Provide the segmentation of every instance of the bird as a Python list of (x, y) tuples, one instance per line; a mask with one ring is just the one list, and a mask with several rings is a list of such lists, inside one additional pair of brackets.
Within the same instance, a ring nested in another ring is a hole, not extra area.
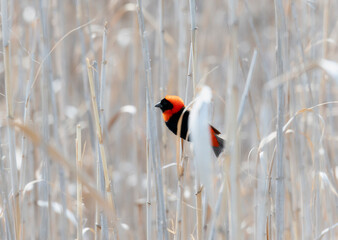
[[(159, 102), (154, 106), (161, 109), (163, 118), (167, 127), (176, 135), (178, 130), (178, 123), (181, 116), (183, 114), (182, 118), (182, 122), (180, 132), (180, 137), (185, 140), (192, 141), (188, 132), (189, 128), (189, 118), (190, 112), (185, 106), (183, 100), (179, 96), (171, 95), (167, 95)], [(209, 126), (211, 138), (211, 144), (214, 152), (217, 158), (223, 151), (225, 146), (225, 140), (218, 136), (218, 135), (222, 134), (214, 127), (210, 125)]]

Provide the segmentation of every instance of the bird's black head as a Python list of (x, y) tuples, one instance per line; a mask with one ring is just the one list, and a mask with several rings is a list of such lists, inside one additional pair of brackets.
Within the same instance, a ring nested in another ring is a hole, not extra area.
[(155, 107), (157, 107), (161, 109), (163, 113), (164, 112), (167, 110), (170, 110), (174, 108), (172, 107), (174, 107), (172, 103), (165, 98), (163, 98), (160, 102), (155, 105)]

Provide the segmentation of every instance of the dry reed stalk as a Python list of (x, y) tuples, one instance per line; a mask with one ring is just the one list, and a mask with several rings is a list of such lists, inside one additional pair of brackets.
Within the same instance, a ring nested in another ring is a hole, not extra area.
[(237, 11), (238, 7), (238, 1), (234, 0), (228, 0), (229, 8), (228, 23), (230, 28), (229, 45), (229, 63), (227, 69), (227, 99), (225, 112), (226, 114), (225, 119), (227, 142), (227, 146), (229, 146), (229, 151), (228, 156), (224, 156), (230, 158), (230, 171), (224, 169), (224, 175), (230, 174), (230, 210), (229, 214), (230, 220), (229, 235), (231, 239), (243, 239), (243, 234), (240, 229), (241, 209), (241, 199), (239, 191), (239, 181), (238, 177), (240, 168), (239, 164), (240, 156), (240, 148), (239, 144), (240, 132), (238, 132), (238, 126), (237, 121), (239, 97), (237, 81), (239, 77), (238, 72), (238, 60), (239, 54), (237, 45), (238, 41), (238, 31), (239, 31)]
[[(37, 32), (36, 24), (33, 25), (34, 29), (34, 32), (32, 42), (31, 41), (32, 56), (30, 60), (30, 66), (29, 79), (27, 82), (26, 89), (25, 104), (23, 118), (23, 124), (25, 125), (27, 122), (29, 118), (29, 113), (31, 100), (30, 95), (30, 91), (34, 78), (35, 65), (34, 60), (36, 55), (37, 37), (38, 36)], [(21, 192), (24, 188), (26, 183), (26, 172), (28, 171), (27, 166), (29, 166), (30, 165), (26, 163), (30, 160), (27, 156), (28, 150), (27, 138), (24, 134), (22, 137), (21, 147), (22, 151), (22, 164), (20, 176), (20, 183), (19, 188)], [(21, 224), (21, 231), (24, 237), (25, 236), (25, 231), (24, 222), (26, 221), (26, 217), (25, 213), (23, 209), (26, 209), (24, 200), (22, 197), (21, 214), (22, 214), (21, 221), (20, 226)]]
[(160, 60), (159, 67), (159, 79), (160, 95), (161, 100), (164, 96), (165, 85), (164, 87), (165, 80), (165, 53), (164, 34), (165, 32), (163, 22), (163, 16), (164, 12), (163, 3), (164, 0), (159, 0), (158, 3), (158, 19), (159, 25), (158, 29), (159, 39), (159, 56)]
[(97, 98), (95, 92), (95, 86), (93, 80), (92, 66), (91, 65), (88, 58), (86, 59), (87, 65), (88, 77), (90, 89), (92, 104), (97, 136), (99, 145), (99, 149), (102, 160), (102, 164), (105, 182), (105, 184), (107, 195), (108, 201), (112, 207), (113, 211), (112, 213), (113, 223), (113, 231), (115, 232), (117, 239), (118, 237), (117, 221), (116, 210), (113, 202), (110, 181), (108, 173), (108, 169), (103, 141), (103, 137), (101, 127), (97, 102)]
[[(50, 36), (49, 34), (50, 28), (48, 16), (48, 3), (41, 0), (39, 4), (42, 34), (41, 55), (44, 57), (39, 67), (42, 71), (44, 77), (42, 77), (42, 99), (43, 123), (43, 131), (46, 142), (50, 138), (48, 129), (49, 101), (50, 100), (52, 110), (53, 120), (52, 136), (56, 141), (59, 149), (63, 149), (62, 148), (59, 132), (59, 118), (55, 93), (53, 83), (54, 78), (53, 73), (53, 67), (51, 54), (57, 46), (56, 43), (51, 50), (50, 47)], [(67, 207), (66, 200), (66, 187), (64, 169), (60, 165), (58, 170), (59, 178), (59, 183), (61, 195), (62, 211), (61, 217), (59, 223), (59, 230), (61, 233), (61, 239), (66, 240), (68, 231), (67, 229), (68, 225), (66, 223), (66, 211)], [(48, 206), (48, 215), (45, 215), (45, 210), (42, 210), (44, 218), (49, 218), (48, 220), (50, 232), (51, 235), (55, 235), (53, 226), (55, 225), (53, 216), (51, 216), (52, 212), (51, 206)], [(50, 172), (49, 159), (46, 157), (46, 170), (43, 171), (46, 173), (46, 179), (50, 180)], [(48, 193), (41, 193), (47, 195), (49, 204), (51, 203), (50, 197), (52, 192), (48, 186), (43, 189)], [(45, 228), (41, 228), (41, 235), (46, 235)], [(48, 219), (43, 219), (43, 223)], [(39, 74), (38, 70), (35, 77)], [(31, 87), (32, 89), (34, 82)]]
[[(185, 108), (178, 121), (177, 126), (176, 148), (176, 160), (177, 184), (177, 197), (175, 223), (175, 234), (174, 239), (181, 239), (181, 230), (183, 224), (185, 223), (184, 218), (182, 218), (182, 207), (183, 203), (184, 181), (184, 173), (185, 169), (184, 164), (185, 157), (184, 156), (184, 140), (180, 138), (181, 132), (182, 122), (184, 114), (189, 108), (193, 103), (194, 102), (190, 102)], [(188, 137), (189, 135), (189, 130), (187, 136)], [(182, 235), (185, 236), (185, 234)]]
[[(185, 108), (178, 121), (177, 126), (176, 148), (176, 161), (177, 185), (177, 197), (175, 223), (175, 234), (174, 238), (177, 239), (181, 239), (181, 228), (184, 223), (185, 223), (183, 218), (182, 217), (182, 210), (181, 212), (183, 202), (184, 180), (184, 170), (185, 172), (184, 163), (185, 158), (184, 155), (184, 140), (179, 137), (181, 135), (181, 131), (183, 116), (184, 114), (189, 108), (193, 103), (194, 102), (190, 102)], [(189, 134), (189, 130), (187, 136), (188, 137), (190, 133)]]
[[(95, 72), (96, 78), (98, 97), (98, 105), (99, 113), (100, 125), (105, 127), (106, 126), (105, 121), (104, 106), (105, 92), (106, 85), (107, 87), (106, 80), (106, 70), (107, 62), (106, 58), (107, 44), (107, 40), (108, 24), (109, 23), (105, 22), (102, 39), (102, 50), (101, 67), (100, 80), (99, 82), (98, 71)], [(103, 214), (103, 211), (101, 214), (102, 224), (102, 228), (103, 236), (104, 238), (108, 238), (108, 231), (107, 216)], [(110, 188), (113, 192), (113, 186), (111, 181), (110, 184)], [(102, 162), (101, 157), (99, 154), (99, 158), (100, 166)], [(104, 190), (104, 186), (102, 181), (101, 182), (103, 192)], [(102, 136), (108, 140), (107, 135)], [(106, 132), (106, 129), (102, 130)], [(101, 172), (103, 171), (99, 171), (99, 173)], [(118, 233), (117, 236), (119, 236)]]
[[(11, 78), (10, 47), (10, 19), (8, 15), (8, 0), (1, 0), (1, 10), (2, 30), (3, 52), (5, 87), (7, 122), (11, 121), (14, 117), (13, 92), (13, 79)], [(9, 214), (14, 214), (13, 218), (14, 220), (15, 238), (20, 238), (20, 226), (21, 220), (19, 195), (18, 176), (16, 159), (15, 148), (15, 134), (14, 130), (7, 126), (8, 141), (9, 149), (9, 155), (11, 183), (11, 188), (13, 196), (14, 196), (11, 204), (13, 204), (13, 213)]]
[(184, 183), (181, 178), (178, 179), (177, 188), (177, 193), (176, 191), (177, 199), (176, 207), (175, 224), (175, 234), (174, 239), (176, 240), (180, 240), (182, 237), (182, 230), (183, 222), (182, 224), (183, 219), (182, 214), (182, 205), (183, 201)]
[[(329, 8), (329, 0), (325, 0), (323, 4), (324, 4), (323, 19), (323, 34), (322, 38), (323, 38), (322, 56), (325, 60), (327, 58), (328, 50), (328, 45), (326, 40), (328, 37), (328, 32)], [(323, 102), (327, 99), (329, 94), (327, 91), (327, 78), (326, 74), (322, 74), (320, 85), (320, 91), (319, 102)], [(325, 113), (325, 109), (321, 109), (321, 114), (324, 115)]]
[[(4, 206), (3, 216), (5, 223), (4, 230), (7, 233), (2, 235), (4, 235), (9, 239), (14, 239), (15, 237), (15, 220), (13, 214), (13, 206), (10, 201), (9, 196), (9, 191), (8, 186), (6, 181), (5, 170), (3, 163), (3, 161), (0, 161), (0, 177), (1, 181), (4, 185), (1, 189), (1, 197), (3, 208)], [(2, 148), (0, 148), (0, 155), (1, 159), (3, 159), (3, 155)], [(1, 134), (0, 136), (0, 146), (2, 143)]]
[(100, 96), (99, 100), (101, 125), (103, 120), (104, 115), (103, 114), (104, 108), (105, 90), (104, 92), (106, 85), (106, 71), (107, 61), (106, 57), (107, 51), (107, 38), (108, 26), (108, 22), (105, 22), (103, 31), (102, 44), (102, 52), (101, 67), (101, 71), (100, 76), (101, 74), (100, 85)]
[(220, 187), (219, 190), (218, 195), (219, 193), (218, 197), (213, 214), (212, 220), (211, 220), (209, 238), (207, 239), (211, 240), (215, 239), (215, 226), (218, 218), (220, 214), (221, 204), (222, 204), (222, 200), (224, 193), (224, 187), (225, 183), (223, 182)]
[(193, 94), (195, 97), (195, 93), (196, 89), (195, 89), (197, 77), (196, 75), (197, 67), (197, 52), (196, 45), (197, 47), (196, 38), (197, 27), (196, 22), (196, 4), (195, 0), (189, 0), (190, 17), (191, 23), (191, 48), (192, 62), (191, 67), (192, 65), (192, 84)]
[(203, 215), (202, 208), (202, 194), (203, 188), (200, 184), (200, 183), (197, 178), (196, 181), (195, 187), (198, 187), (195, 194), (196, 196), (196, 212), (197, 230), (197, 240), (202, 240), (203, 238), (203, 224), (202, 213)]
[(146, 236), (147, 240), (151, 240), (152, 238), (152, 211), (151, 192), (151, 172), (152, 166), (151, 161), (149, 155), (150, 155), (149, 148), (150, 141), (149, 139), (150, 137), (147, 130), (146, 149), (147, 169), (147, 192), (146, 199), (147, 197), (146, 208)]
[[(186, 229), (184, 228), (186, 225), (186, 218), (182, 214), (182, 210), (184, 198), (184, 187), (185, 183), (184, 178), (184, 157), (183, 147), (184, 141), (180, 137), (181, 128), (183, 117), (183, 113), (178, 122), (176, 144), (176, 160), (178, 181), (177, 186), (177, 200), (176, 209), (175, 232), (175, 239), (177, 240), (186, 237)], [(193, 55), (192, 44), (190, 44), (190, 52), (189, 57), (188, 72), (186, 77), (185, 94), (184, 102), (188, 102), (189, 83), (192, 81), (192, 69)], [(184, 37), (183, 28), (183, 24), (179, 24), (180, 27), (179, 32), (179, 45), (178, 62), (184, 64), (183, 55), (183, 50), (184, 48), (183, 43)], [(182, 1), (178, 1), (177, 5), (179, 9), (179, 22), (183, 22), (182, 12), (183, 10)], [(179, 91), (183, 93), (183, 82), (178, 79)], [(179, 65), (179, 71), (178, 78), (183, 77), (181, 73), (183, 68)], [(187, 110), (192, 103), (186, 106), (186, 111)]]
[(144, 14), (143, 16), (142, 0), (137, 0), (138, 7), (137, 9), (139, 28), (141, 38), (142, 52), (144, 64), (146, 87), (146, 106), (147, 132), (149, 139), (150, 155), (152, 159), (152, 169), (154, 170), (155, 178), (156, 190), (157, 206), (157, 210), (158, 238), (164, 239), (168, 239), (167, 221), (166, 217), (165, 204), (164, 194), (163, 190), (164, 188), (162, 180), (162, 174), (161, 161), (159, 151), (159, 145), (155, 141), (158, 139), (156, 129), (157, 131), (157, 126), (154, 113), (153, 106), (153, 86), (151, 74), (151, 68), (149, 52), (148, 42), (145, 35)]
[[(197, 30), (196, 19), (196, 4), (195, 0), (189, 0), (190, 17), (191, 25), (191, 46), (190, 51), (191, 61), (191, 65), (190, 64), (190, 59), (189, 62), (189, 69), (191, 67), (191, 72), (188, 73), (188, 77), (191, 74), (193, 94), (194, 97), (196, 93), (196, 87), (195, 89), (197, 77), (196, 75), (197, 73), (197, 63), (196, 34)], [(203, 238), (202, 235), (202, 230), (203, 226), (202, 221), (202, 191), (203, 189), (198, 178), (197, 178), (195, 182), (196, 194), (196, 210), (197, 232), (197, 239), (200, 240)], [(186, 94), (188, 90), (188, 86), (186, 89)], [(187, 93), (186, 96), (187, 98)]]
[[(186, 47), (186, 39), (187, 41), (186, 31), (187, 27), (185, 15), (184, 11), (187, 1), (183, 1), (177, 0), (175, 2), (176, 7), (177, 19), (178, 28), (177, 53), (177, 62), (178, 66), (177, 77), (178, 90), (179, 96), (184, 96), (185, 92), (185, 85), (186, 85), (183, 79), (186, 79), (186, 64), (187, 66), (186, 59), (187, 50)], [(186, 95), (184, 101), (187, 102)]]
[(250, 67), (245, 85), (245, 89), (244, 89), (239, 107), (239, 109), (237, 117), (237, 123), (239, 127), (243, 116), (244, 109), (247, 97), (248, 97), (250, 87), (254, 68), (256, 62), (257, 52), (255, 49), (254, 51), (251, 62)]
[[(97, 160), (96, 159), (97, 169), (96, 179), (97, 181), (97, 189), (99, 189), (103, 197), (104, 196), (106, 195), (106, 186), (103, 169), (103, 164), (102, 160), (101, 153), (99, 150), (99, 141), (97, 138), (95, 143), (96, 147), (95, 149)], [(96, 222), (95, 227), (96, 233), (95, 237), (98, 239), (99, 238), (98, 234), (101, 235), (101, 239), (108, 239), (107, 218), (103, 212), (100, 208), (98, 204), (96, 204)], [(95, 86), (96, 100), (97, 104), (98, 102), (97, 108), (99, 109), (101, 108), (99, 104), (101, 101), (101, 91), (99, 91), (100, 87), (100, 83), (98, 73), (98, 65), (96, 61), (94, 60), (92, 64), (93, 74), (93, 81)], [(103, 126), (102, 121), (102, 113), (100, 110), (99, 114), (100, 126)]]
[[(276, 169), (276, 198), (275, 202), (276, 214), (275, 222), (276, 230), (276, 236), (277, 240), (281, 240), (284, 239), (284, 234), (285, 218), (284, 214), (285, 204), (285, 194), (284, 171), (284, 136), (283, 132), (284, 118), (284, 89), (281, 84), (278, 88), (278, 96), (277, 119), (277, 146)], [(285, 16), (282, 1), (276, 0), (273, 2), (275, 3), (276, 39), (276, 43), (277, 47), (276, 51), (277, 75), (283, 74), (288, 67), (287, 40), (287, 33)]]
[[(77, 220), (78, 224), (77, 229), (77, 240), (82, 240), (82, 223), (83, 219), (82, 204), (82, 184), (80, 180), (79, 176), (77, 176)], [(79, 123), (76, 128), (76, 138), (75, 142), (76, 144), (76, 164), (78, 172), (82, 171), (82, 149), (81, 126)]]
[[(183, 140), (178, 137), (176, 139), (176, 157), (177, 185), (177, 192), (176, 194), (177, 196), (175, 220), (175, 234), (174, 239), (177, 240), (181, 239), (182, 216), (182, 210), (181, 212), (183, 200), (184, 182), (183, 184), (184, 176), (184, 159), (183, 154), (180, 146), (184, 147), (183, 146)], [(178, 122), (177, 136), (180, 136), (182, 120), (183, 113)]]

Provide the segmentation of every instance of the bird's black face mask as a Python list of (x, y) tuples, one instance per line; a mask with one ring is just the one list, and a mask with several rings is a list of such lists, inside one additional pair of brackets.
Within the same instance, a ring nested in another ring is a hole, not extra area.
[(162, 111), (163, 112), (167, 110), (173, 109), (173, 104), (169, 101), (167, 99), (163, 98), (160, 102), (155, 105), (155, 107), (157, 107), (161, 109)]

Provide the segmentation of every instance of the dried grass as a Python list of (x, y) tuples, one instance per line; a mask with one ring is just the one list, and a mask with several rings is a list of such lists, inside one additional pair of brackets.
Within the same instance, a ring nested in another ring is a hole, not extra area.
[[(0, 239), (210, 239), (319, 239), (332, 240), (338, 238), (337, 187), (338, 162), (337, 137), (338, 98), (337, 1), (271, 1), (267, 0), (247, 1), (179, 1), (147, 0), (130, 2), (124, 1), (23, 1), (1, 0), (1, 38), (3, 45), (1, 62), (0, 107), (2, 115), (0, 137)], [(174, 136), (165, 126), (160, 113), (152, 105), (167, 94), (181, 95), (194, 116), (191, 121), (195, 122), (192, 135), (205, 136), (207, 123), (214, 125), (226, 140), (226, 150), (217, 160), (211, 152), (206, 137), (198, 137), (189, 143)], [(205, 95), (205, 89), (211, 89), (201, 106), (199, 94)], [(76, 128), (81, 124), (81, 139)]]

